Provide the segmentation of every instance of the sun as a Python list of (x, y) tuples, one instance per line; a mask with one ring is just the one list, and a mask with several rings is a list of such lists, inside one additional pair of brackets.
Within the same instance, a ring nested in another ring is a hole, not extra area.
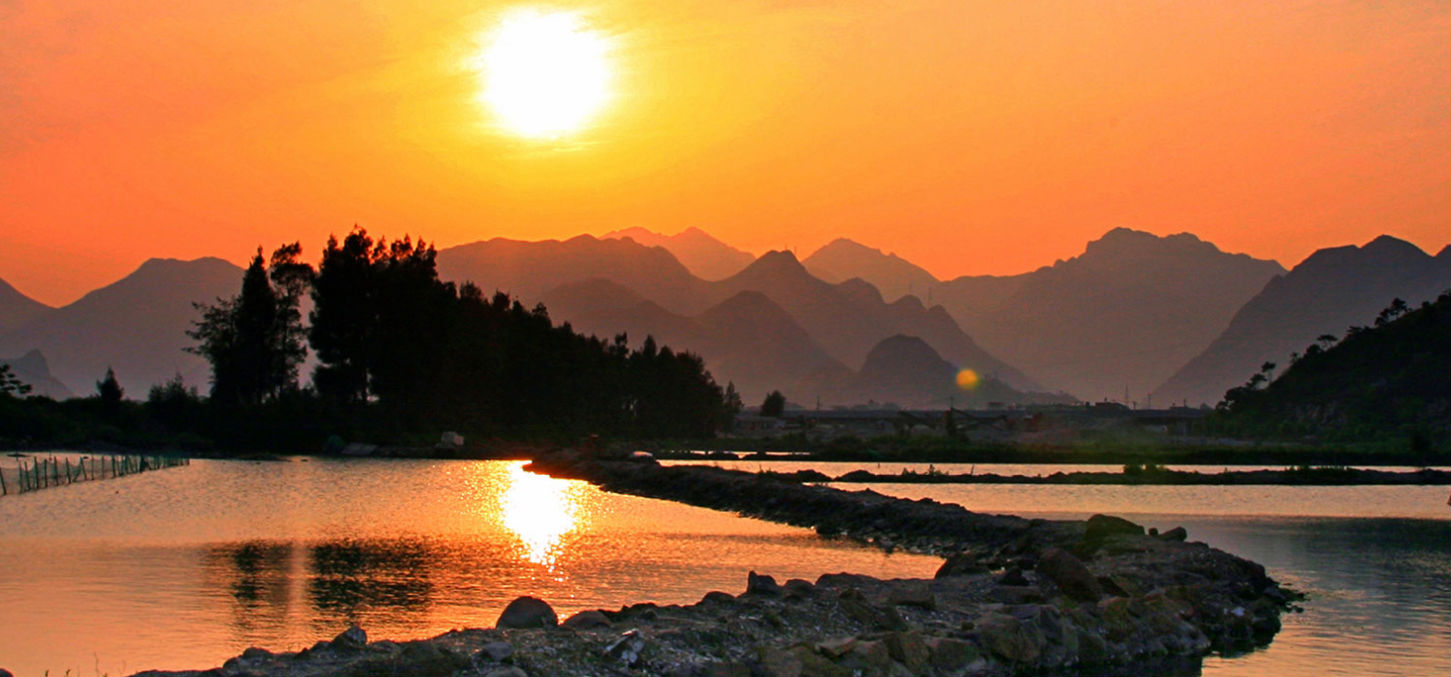
[(504, 17), (495, 28), (477, 62), (482, 79), (479, 97), (503, 128), (522, 137), (541, 139), (555, 138), (578, 132), (608, 103), (612, 78), (608, 39), (590, 28), (579, 14), (571, 12), (542, 12), (535, 10), (519, 10)]

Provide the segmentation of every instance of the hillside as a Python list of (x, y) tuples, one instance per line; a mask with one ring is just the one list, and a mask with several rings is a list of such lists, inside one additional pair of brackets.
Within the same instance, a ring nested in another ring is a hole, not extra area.
[(1437, 443), (1445, 449), (1451, 439), (1451, 327), (1451, 292), (1380, 326), (1357, 329), (1326, 350), (1319, 345), (1303, 346), (1304, 354), (1264, 389), (1235, 388), (1222, 406), (1227, 420), (1250, 432), (1277, 434), (1325, 434), (1380, 442), (1399, 434), (1425, 450)]
[(1156, 402), (1217, 403), (1228, 389), (1240, 384), (1264, 362), (1286, 363), (1291, 352), (1300, 351), (1323, 334), (1342, 335), (1348, 326), (1364, 323), (1396, 297), (1416, 305), (1451, 288), (1451, 258), (1445, 251), (1433, 258), (1412, 244), (1384, 235), (1363, 246), (1348, 246), (1318, 250), (1288, 273), (1272, 280), (1238, 311), (1218, 338), (1154, 391)]
[(24, 295), (7, 282), (0, 279), (0, 333), (12, 331), (53, 310), (51, 307), (34, 300)]
[(32, 350), (19, 357), (0, 360), (0, 364), (8, 365), (13, 375), (21, 381), (31, 387), (30, 396), (43, 396), (58, 400), (70, 398), (75, 394), (51, 374), (47, 360), (39, 350)]
[(440, 250), (437, 256), (437, 267), (441, 279), (462, 283), (471, 281), (490, 294), (497, 290), (506, 292), (530, 304), (540, 301), (544, 293), (563, 285), (597, 278), (612, 280), (675, 312), (696, 313), (711, 304), (702, 300), (708, 283), (694, 276), (669, 252), (661, 248), (644, 246), (628, 239), (600, 239), (584, 235), (563, 241), (553, 240), (530, 242), (498, 238)]
[(219, 297), (237, 294), (243, 270), (217, 257), (192, 260), (151, 259), (119, 281), (86, 294), (83, 298), (43, 315), (16, 330), (0, 335), (0, 354), (24, 354), (37, 349), (45, 354), (54, 377), (78, 394), (88, 394), (110, 366), (130, 397), (144, 397), (149, 386), (170, 379), (180, 373), (188, 384), (205, 387), (210, 373), (204, 360), (182, 351), (193, 342), (184, 334), (198, 316), (193, 302), (213, 303)]
[(850, 372), (814, 341), (787, 313), (759, 292), (741, 292), (693, 317), (677, 315), (609, 280), (591, 280), (561, 287), (545, 295), (544, 300), (553, 317), (567, 319), (576, 330), (608, 338), (626, 332), (635, 346), (649, 334), (662, 344), (700, 354), (719, 383), (732, 382), (747, 401), (758, 400), (772, 390), (781, 390), (796, 401), (811, 401), (820, 395), (833, 402)]
[[(962, 277), (938, 284), (933, 296), (984, 349), (1019, 367), (1035, 379), (1085, 399), (1122, 398), (1126, 388), (1132, 399), (1145, 403), (1143, 396), (1210, 344), (1238, 309), (1284, 268), (1277, 263), (1224, 252), (1188, 233), (1165, 237), (1119, 228), (1088, 244), (1083, 254), (1022, 275)], [(1155, 393), (1155, 404), (1169, 402)]]
[[(636, 338), (651, 333), (663, 342), (723, 361), (739, 349), (726, 344), (755, 345), (743, 337), (745, 330), (762, 332), (763, 336), (795, 336), (776, 317), (769, 327), (743, 326), (740, 332), (722, 322), (715, 332), (691, 328), (685, 320), (710, 319), (709, 311), (746, 292), (756, 292), (805, 335), (775, 349), (793, 368), (824, 369), (816, 383), (831, 383), (843, 369), (859, 368), (874, 345), (894, 334), (918, 335), (952, 363), (994, 376), (1022, 390), (1043, 390), (1019, 370), (982, 349), (942, 307), (926, 307), (912, 296), (888, 305), (874, 287), (858, 278), (834, 285), (812, 276), (790, 252), (769, 252), (738, 273), (715, 283), (696, 278), (665, 249), (646, 247), (630, 239), (604, 240), (584, 236), (565, 241), (525, 242), (498, 239), (442, 250), (438, 257), (441, 277), (458, 281), (472, 280), (488, 291), (499, 289), (520, 295), (528, 305), (543, 300), (557, 320), (569, 321), (582, 330), (606, 336), (626, 331)], [(746, 391), (755, 380), (727, 370), (716, 373), (722, 381), (733, 380)], [(792, 387), (799, 373), (779, 380), (770, 389)], [(749, 313), (735, 313), (733, 323), (745, 323)], [(823, 364), (815, 352), (823, 349), (829, 362)]]
[(828, 282), (837, 283), (858, 277), (878, 289), (886, 300), (893, 301), (910, 294), (925, 299), (931, 291), (939, 281), (927, 271), (895, 254), (882, 252), (845, 238), (839, 238), (822, 247), (801, 262), (813, 276)]
[(914, 336), (896, 335), (883, 340), (870, 351), (861, 370), (852, 379), (846, 391), (845, 401), (855, 404), (871, 401), (893, 404), (905, 408), (941, 409), (950, 406), (961, 408), (984, 407), (990, 402), (1040, 403), (1049, 402), (1069, 403), (1073, 398), (1020, 392), (994, 378), (971, 377), (959, 382), (960, 369), (944, 359), (923, 340)]
[(601, 239), (619, 239), (628, 238), (648, 247), (661, 247), (668, 251), (694, 275), (706, 280), (720, 280), (735, 274), (750, 264), (754, 257), (749, 253), (730, 246), (699, 229), (692, 227), (673, 235), (668, 236), (639, 227), (607, 232)]

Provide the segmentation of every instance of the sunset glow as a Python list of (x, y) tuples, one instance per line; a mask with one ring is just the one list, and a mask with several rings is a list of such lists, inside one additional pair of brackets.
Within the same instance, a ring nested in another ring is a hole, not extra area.
[(483, 81), (480, 97), (507, 130), (522, 137), (551, 138), (577, 131), (608, 101), (611, 76), (606, 42), (602, 36), (586, 28), (580, 16), (566, 12), (542, 13), (532, 10), (522, 10), (505, 17), (494, 31), (491, 42), (478, 61)]
[(507, 490), (503, 498), (500, 512), (504, 525), (521, 541), (523, 558), (527, 561), (552, 569), (555, 564), (562, 537), (576, 528), (580, 504), (571, 482), (524, 471), (521, 462), (509, 467)]

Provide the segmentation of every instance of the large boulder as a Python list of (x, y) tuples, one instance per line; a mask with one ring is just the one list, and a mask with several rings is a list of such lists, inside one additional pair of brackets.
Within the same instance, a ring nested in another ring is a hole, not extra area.
[(1068, 596), (1078, 601), (1095, 602), (1103, 596), (1103, 590), (1093, 574), (1082, 561), (1065, 551), (1057, 548), (1048, 548), (1040, 557), (1036, 566), (1036, 571), (1053, 582)]
[(558, 624), (557, 615), (550, 605), (542, 600), (527, 595), (516, 599), (509, 603), (503, 611), (496, 623), (496, 627), (500, 629), (511, 628), (530, 628), (553, 627)]

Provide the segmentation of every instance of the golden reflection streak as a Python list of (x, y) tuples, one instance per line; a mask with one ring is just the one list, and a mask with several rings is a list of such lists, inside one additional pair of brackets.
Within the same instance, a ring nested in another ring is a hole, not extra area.
[(574, 483), (528, 472), (523, 469), (524, 462), (511, 464), (506, 475), (506, 487), (501, 499), (502, 523), (522, 542), (524, 558), (531, 562), (553, 569), (559, 554), (559, 547), (563, 537), (579, 527), (583, 502)]

